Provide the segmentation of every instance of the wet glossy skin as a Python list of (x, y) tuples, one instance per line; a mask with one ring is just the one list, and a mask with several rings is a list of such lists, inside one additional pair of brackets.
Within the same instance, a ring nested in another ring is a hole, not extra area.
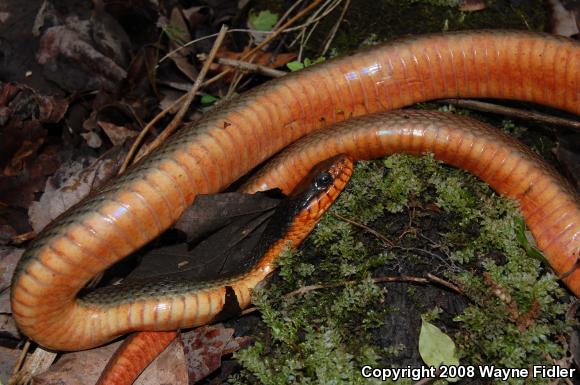
[[(241, 273), (237, 276), (203, 284), (207, 293), (221, 301), (220, 307), (214, 310), (197, 308), (198, 316), (210, 316), (224, 319), (239, 315), (241, 310), (249, 305), (250, 294), (256, 285), (273, 272), (277, 258), (287, 248), (297, 248), (313, 229), (324, 213), (337, 198), (352, 175), (353, 163), (350, 157), (340, 154), (319, 161), (312, 169), (278, 206), (266, 228), (254, 252), (259, 256), (258, 263), (247, 271)], [(96, 385), (130, 385), (156, 356), (162, 352), (176, 336), (178, 332), (142, 332), (132, 334), (114, 354), (98, 381)], [(181, 282), (178, 286), (191, 286), (182, 294), (195, 297), (200, 290), (200, 285), (195, 283)], [(105, 299), (108, 304), (129, 300), (129, 296), (125, 293), (118, 295), (122, 298)], [(96, 294), (98, 300), (102, 294)], [(240, 298), (239, 294), (247, 294)], [(225, 299), (223, 293), (225, 287)]]
[[(79, 303), (75, 295), (93, 276), (152, 239), (173, 223), (199, 193), (218, 192), (282, 148), (313, 131), (333, 123), (373, 112), (397, 108), (430, 99), (449, 97), (490, 97), (530, 101), (580, 114), (580, 45), (570, 40), (532, 33), (501, 31), (451, 34), (412, 38), (322, 64), (269, 83), (222, 106), (191, 127), (184, 128), (160, 149), (102, 191), (74, 209), (37, 237), (26, 252), (14, 276), (12, 290), (12, 308), (15, 320), (24, 333), (43, 346), (59, 350), (73, 350), (93, 347), (131, 330), (168, 330), (210, 321), (196, 317), (194, 310), (202, 306), (212, 309), (220, 305), (211, 296), (158, 298), (106, 308)], [(577, 240), (574, 224), (562, 233), (560, 227), (541, 230), (547, 237), (546, 247), (559, 243), (566, 237)], [(555, 205), (535, 210), (564, 220), (576, 215), (560, 211), (570, 203), (555, 201)], [(571, 253), (552, 257), (551, 263), (558, 274), (566, 272), (576, 255)], [(538, 179), (531, 190), (549, 195), (566, 188)], [(461, 137), (430, 149), (436, 154), (461, 146)], [(580, 278), (574, 273), (565, 281), (575, 294), (580, 294)], [(376, 144), (370, 141), (360, 143), (357, 152), (371, 151)], [(496, 155), (482, 149), (484, 159), (492, 163)], [(504, 176), (504, 163), (495, 163), (494, 170)], [(399, 141), (410, 140), (412, 130), (394, 139)]]

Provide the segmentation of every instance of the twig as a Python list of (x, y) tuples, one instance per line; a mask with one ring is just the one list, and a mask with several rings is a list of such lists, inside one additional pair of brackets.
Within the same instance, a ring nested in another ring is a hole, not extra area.
[(226, 100), (230, 98), (234, 95), (236, 90), (238, 86), (242, 80), (244, 75), (244, 72), (236, 72), (233, 79), (230, 83), (228, 90), (224, 98)]
[(281, 24), (285, 21), (294, 10), (297, 7), (305, 0), (298, 0), (293, 3), (284, 14), (278, 21), (274, 26), (274, 30), (278, 29)]
[[(446, 287), (459, 294), (463, 295), (462, 291), (454, 285), (429, 273), (428, 272), (427, 278), (403, 275), (397, 276), (386, 276), (370, 278), (375, 283), (398, 282), (409, 282), (419, 284), (424, 284), (437, 283)], [(330, 284), (320, 284), (304, 286), (297, 289), (284, 295), (284, 298), (290, 298), (296, 296), (303, 295), (309, 292), (323, 289), (341, 287), (346, 285), (359, 283), (361, 281), (352, 280)], [(252, 307), (244, 310), (240, 315), (246, 315), (254, 312), (259, 309), (256, 307)]]
[(572, 120), (548, 115), (536, 112), (520, 110), (515, 108), (498, 105), (474, 100), (445, 99), (438, 102), (451, 104), (455, 106), (478, 110), (478, 111), (495, 113), (522, 119), (530, 119), (550, 124), (565, 126), (580, 132), (580, 121), (576, 121)]
[(11, 376), (14, 376), (20, 370), (28, 352), (30, 348), (30, 340), (26, 338), (26, 341), (15, 364), (12, 371)]
[(430, 273), (427, 273), (427, 278), (432, 281), (440, 284), (461, 295), (464, 295), (463, 291), (458, 287), (455, 285), (436, 276)]
[(143, 129), (137, 137), (133, 143), (131, 148), (128, 153), (123, 163), (118, 172), (118, 175), (122, 174), (127, 168), (131, 162), (136, 152), (143, 140), (147, 134), (155, 124), (165, 116), (168, 112), (172, 110), (182, 102), (185, 98), (187, 94), (183, 94), (183, 95), (173, 102), (167, 107), (155, 116)]
[(18, 385), (29, 384), (33, 376), (46, 371), (52, 364), (55, 361), (57, 354), (43, 349), (38, 346), (31, 355), (27, 357), (19, 370), (11, 376), (8, 382), (8, 385)]
[[(136, 139), (125, 160), (119, 171), (119, 175), (126, 170), (139, 146), (145, 136), (155, 124), (171, 110), (184, 101), (188, 94), (184, 94), (161, 112), (150, 122), (145, 127)], [(259, 44), (251, 50), (241, 56), (239, 60), (243, 61), (252, 55), (275, 38), (281, 33), (286, 31), (287, 27), (291, 25), (297, 20), (307, 13), (323, 0), (315, 0), (307, 7), (289, 20), (277, 30), (271, 32), (271, 35), (265, 39)], [(162, 58), (159, 62), (160, 63), (168, 58), (176, 52), (201, 40), (215, 36), (215, 34), (206, 36), (202, 38), (194, 40), (170, 52)], [(232, 68), (229, 68), (200, 85), (203, 87), (212, 84), (231, 72)], [(229, 30), (229, 32), (239, 31), (248, 32), (252, 32), (252, 30), (242, 29)], [(138, 158), (142, 157), (142, 152), (140, 152)], [(200, 72), (199, 80), (202, 74)]]
[[(285, 31), (286, 28), (291, 25), (310, 11), (319, 4), (323, 0), (314, 0), (312, 3), (296, 15), (290, 19), (255, 47), (241, 56), (239, 60), (244, 61), (251, 57), (257, 52), (280, 34)], [(229, 68), (217, 75), (203, 83), (203, 87), (212, 84), (220, 79), (233, 70), (234, 69)]]
[(331, 213), (331, 215), (354, 226), (361, 228), (376, 236), (376, 237), (380, 239), (384, 242), (389, 246), (391, 247), (395, 247), (394, 243), (388, 238), (382, 234), (375, 230), (363, 224), (357, 222), (335, 213)]
[(180, 108), (170, 123), (156, 139), (145, 147), (141, 149), (135, 159), (137, 161), (157, 147), (167, 139), (180, 125), (195, 96), (201, 87), (211, 64), (226, 35), (227, 30), (227, 26), (223, 25), (206, 60), (193, 85), (183, 100)]
[(289, 29), (286, 31), (297, 30), (302, 30), (289, 45), (291, 47), (295, 45), (297, 41), (301, 41), (301, 46), (303, 49), (303, 45), (309, 38), (305, 38), (306, 32), (307, 27), (312, 26), (307, 35), (311, 35), (313, 31), (317, 27), (318, 23), (335, 9), (343, 0), (326, 0), (308, 19), (304, 24)]
[[(164, 56), (159, 60), (155, 68), (158, 69), (159, 65), (164, 61), (170, 58), (174, 54), (182, 50), (201, 41), (213, 38), (213, 37), (217, 37), (219, 33), (213, 33), (215, 34), (210, 34), (190, 41), (170, 51)], [(253, 29), (230, 29), (226, 32), (230, 33), (239, 32), (250, 33), (257, 31)], [(269, 34), (274, 33), (274, 31), (260, 31), (261, 34)], [(282, 31), (285, 32), (290, 32), (288, 31)]]
[(328, 36), (323, 49), (320, 55), (320, 56), (324, 56), (327, 52), (338, 31), (341, 24), (351, 3), (351, 0), (346, 0), (345, 4), (341, 13), (337, 21), (334, 25)]
[[(269, 67), (244, 61), (226, 58), (217, 58), (216, 62), (220, 64), (233, 67), (240, 70), (245, 71), (255, 72), (263, 75), (268, 76), (275, 78), (281, 77), (287, 74), (287, 72), (279, 70), (274, 69)], [(206, 60), (204, 55), (198, 55), (198, 57), (201, 56), (201, 60)]]

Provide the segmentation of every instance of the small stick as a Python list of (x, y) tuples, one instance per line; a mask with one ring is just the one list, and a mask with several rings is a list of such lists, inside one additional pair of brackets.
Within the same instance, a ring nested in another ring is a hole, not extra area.
[(131, 148), (128, 153), (123, 163), (118, 172), (118, 175), (122, 174), (127, 168), (130, 164), (136, 152), (146, 135), (157, 122), (162, 118), (170, 111), (180, 104), (185, 98), (187, 94), (183, 94), (183, 95), (173, 102), (167, 107), (155, 116), (143, 129), (137, 137), (133, 143)]
[(351, 3), (351, 0), (346, 0), (345, 4), (339, 17), (337, 21), (334, 25), (331, 31), (328, 36), (325, 44), (320, 56), (324, 56), (327, 52), (330, 47), (331, 44), (334, 39), (339, 28), (342, 22)]
[(11, 375), (14, 376), (20, 370), (28, 352), (30, 348), (30, 340), (26, 338), (26, 341), (16, 362), (13, 368)]
[(551, 124), (559, 125), (568, 127), (576, 131), (580, 132), (580, 121), (576, 121), (572, 120), (548, 115), (536, 112), (522, 110), (518, 109), (494, 104), (472, 100), (448, 99), (443, 99), (438, 102), (451, 104), (455, 106), (473, 109), (478, 111), (495, 113), (522, 119), (530, 119)]
[(179, 110), (173, 119), (160, 135), (151, 143), (144, 148), (143, 147), (135, 158), (135, 162), (156, 148), (168, 138), (180, 125), (185, 114), (189, 108), (195, 96), (201, 87), (205, 77), (214, 58), (226, 35), (228, 29), (227, 25), (223, 25), (206, 60), (192, 87), (186, 95), (184, 100)]
[(363, 229), (374, 235), (381, 240), (391, 247), (394, 247), (394, 243), (389, 239), (385, 236), (377, 231), (363, 224), (357, 222), (335, 213), (331, 213), (333, 216), (352, 225)]
[[(131, 159), (135, 153), (137, 148), (142, 141), (146, 134), (150, 131), (151, 127), (176, 106), (185, 100), (188, 94), (184, 94), (156, 116), (142, 131), (135, 141), (126, 158), (125, 161), (119, 171), (120, 174), (125, 171), (131, 161)], [(316, 0), (307, 7), (289, 20), (254, 48), (241, 56), (240, 60), (244, 61), (279, 35), (289, 26), (320, 3), (323, 0)], [(212, 84), (231, 72), (233, 69), (229, 68), (200, 85), (203, 87)], [(144, 155), (141, 155), (144, 150), (139, 153), (139, 159)], [(171, 53), (165, 56), (161, 61), (170, 55)]]
[[(420, 284), (438, 283), (458, 293), (463, 295), (462, 291), (454, 285), (429, 273), (428, 273), (426, 278), (405, 275), (397, 276), (385, 276), (372, 278), (373, 283), (398, 282), (410, 282)], [(320, 284), (304, 286), (297, 289), (284, 295), (284, 298), (289, 298), (295, 296), (302, 295), (312, 291), (329, 288), (334, 288), (357, 283), (361, 281), (351, 280), (338, 283), (330, 284)], [(244, 315), (252, 313), (259, 309), (256, 307), (251, 307), (241, 312), (240, 315)]]
[(461, 295), (464, 295), (463, 291), (458, 287), (455, 285), (436, 276), (430, 273), (427, 273), (427, 275), (428, 279), (432, 281), (440, 284)]
[[(263, 75), (268, 76), (275, 78), (286, 76), (287, 72), (279, 70), (274, 69), (266, 66), (255, 64), (250, 62), (233, 59), (225, 58), (217, 58), (216, 61), (217, 63), (232, 67), (240, 70), (245, 71), (255, 72)], [(201, 60), (206, 60), (205, 55), (197, 55), (201, 56)]]
[[(239, 60), (246, 60), (255, 54), (259, 50), (266, 45), (284, 31), (287, 27), (291, 25), (319, 4), (323, 0), (314, 0), (312, 3), (296, 15), (290, 19), (255, 47), (241, 56)], [(234, 69), (229, 68), (217, 75), (203, 83), (203, 87), (212, 84), (220, 79), (233, 70)]]

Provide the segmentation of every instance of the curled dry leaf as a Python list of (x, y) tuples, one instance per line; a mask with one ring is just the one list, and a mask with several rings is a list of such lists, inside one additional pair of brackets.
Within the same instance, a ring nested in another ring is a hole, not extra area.
[(122, 145), (128, 139), (137, 136), (139, 133), (124, 126), (120, 126), (110, 122), (104, 121), (98, 121), (98, 125), (101, 127), (113, 144), (113, 145), (118, 146)]
[(23, 252), (23, 249), (20, 249), (8, 247), (0, 247), (0, 313), (11, 313), (10, 308), (10, 292), (9, 288), (14, 270), (19, 259)]
[[(14, 320), (12, 316), (7, 314), (0, 314), (0, 338), (7, 338), (20, 339), (20, 335), (18, 329)], [(0, 352), (0, 356), (2, 356), (1, 354)]]
[(38, 232), (59, 215), (86, 196), (91, 190), (99, 187), (107, 180), (114, 175), (126, 153), (125, 149), (114, 147), (97, 160), (90, 157), (65, 163), (47, 180), (44, 192), (39, 201), (31, 204), (29, 211), (30, 221), (35, 232)]
[[(175, 50), (187, 42), (193, 40), (189, 33), (188, 28), (181, 10), (176, 7), (171, 12), (171, 16), (170, 25), (173, 29), (174, 36), (170, 41), (170, 49)], [(176, 52), (171, 54), (170, 57), (179, 69), (187, 78), (193, 82), (195, 82), (198, 72), (196, 68), (188, 61), (188, 55), (190, 58), (194, 50), (190, 47), (185, 47)]]
[[(64, 354), (60, 360), (47, 371), (34, 377), (34, 383), (38, 385), (58, 385), (62, 384), (73, 385), (82, 385), (96, 382), (109, 359), (118, 348), (122, 342), (116, 342), (100, 348), (79, 352)], [(155, 359), (136, 381), (134, 385), (156, 385), (160, 384), (187, 385), (187, 375), (184, 361), (183, 348), (179, 341), (174, 341), (166, 350)]]
[(36, 157), (39, 148), (44, 144), (47, 133), (41, 123), (52, 123), (60, 121), (67, 110), (68, 102), (64, 99), (40, 95), (34, 90), (23, 85), (8, 83), (0, 84), (0, 126), (4, 126), (2, 140), (0, 144), (0, 165), (2, 169), (2, 175), (10, 177), (20, 175), (23, 171), (28, 160)]
[(47, 176), (54, 172), (61, 162), (53, 146), (46, 146), (47, 130), (43, 127), (43, 123), (56, 123), (62, 119), (68, 108), (68, 100), (61, 98), (41, 95), (33, 89), (23, 85), (11, 83), (0, 83), (0, 126), (2, 126), (2, 140), (0, 140), (0, 201), (10, 206), (27, 208), (33, 199), (36, 192), (41, 191)]
[(10, 377), (14, 366), (20, 355), (21, 351), (18, 349), (12, 349), (4, 346), (0, 346), (0, 357), (3, 357), (0, 360), (0, 383), (4, 384), (8, 384), (8, 380)]
[(249, 345), (252, 340), (248, 337), (234, 337), (234, 329), (212, 326), (208, 326), (199, 328), (192, 332), (182, 336), (186, 357), (188, 362), (187, 367), (189, 379), (189, 383), (193, 384), (209, 375), (221, 366), (221, 357), (239, 350)]
[(65, 89), (78, 91), (85, 90), (101, 89), (114, 90), (119, 82), (126, 77), (125, 69), (97, 49), (89, 37), (79, 32), (81, 28), (74, 30), (67, 26), (56, 26), (47, 29), (40, 39), (40, 46), (37, 59), (40, 64), (44, 65), (45, 75)]
[(44, 123), (52, 123), (60, 121), (66, 112), (68, 107), (68, 100), (52, 96), (45, 96), (40, 94), (33, 89), (22, 84), (8, 83), (0, 83), (0, 125), (6, 124), (10, 118), (17, 121), (34, 120)]
[[(45, 147), (41, 154), (30, 155), (22, 165), (22, 169), (19, 175), (11, 176), (2, 175), (0, 168), (0, 202), (6, 205), (14, 207), (18, 207), (27, 209), (33, 200), (36, 193), (42, 191), (47, 177), (53, 173), (59, 166), (61, 161), (59, 155), (53, 146)], [(11, 167), (8, 172), (12, 172), (15, 168)]]
[(549, 0), (548, 2), (552, 9), (551, 8), (550, 26), (549, 31), (554, 34), (570, 37), (580, 34), (580, 3), (576, 3), (572, 0)]
[(85, 140), (88, 146), (92, 148), (99, 148), (102, 146), (103, 142), (98, 133), (94, 132), (95, 131), (92, 131), (80, 134)]

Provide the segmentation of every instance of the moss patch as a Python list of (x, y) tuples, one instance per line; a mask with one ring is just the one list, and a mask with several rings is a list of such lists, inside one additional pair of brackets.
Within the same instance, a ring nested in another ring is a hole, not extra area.
[[(357, 48), (364, 42), (370, 40), (377, 42), (387, 41), (404, 35), (448, 31), (474, 29), (522, 29), (539, 31), (543, 30), (546, 21), (543, 1), (535, 0), (516, 1), (500, 0), (491, 1), (488, 7), (482, 11), (467, 13), (459, 11), (457, 5), (458, 1), (452, 0), (353, 0), (349, 9), (332, 45), (338, 54), (349, 52)], [(321, 21), (320, 26), (314, 34), (308, 45), (308, 55), (316, 55), (318, 48), (322, 46), (328, 33), (338, 18), (341, 9), (337, 9), (334, 13)]]
[[(302, 253), (288, 254), (282, 258), (279, 277), (268, 290), (258, 292), (256, 298), (265, 326), (254, 346), (235, 355), (245, 368), (231, 380), (236, 384), (254, 383), (273, 384), (345, 384), (374, 383), (360, 376), (360, 367), (367, 364), (388, 367), (408, 365), (401, 353), (416, 348), (383, 340), (384, 329), (392, 328), (388, 321), (401, 310), (384, 286), (375, 284), (371, 278), (382, 275), (405, 275), (424, 276), (428, 271), (444, 277), (462, 288), (468, 301), (464, 309), (455, 313), (433, 311), (434, 303), (424, 303), (423, 292), (430, 287), (408, 286), (404, 295), (420, 314), (429, 312), (456, 342), (465, 364), (484, 364), (520, 368), (541, 364), (551, 365), (549, 358), (563, 358), (565, 350), (558, 338), (568, 331), (564, 316), (569, 305), (553, 274), (539, 261), (528, 257), (516, 238), (514, 222), (519, 216), (514, 203), (498, 196), (486, 185), (465, 172), (447, 167), (428, 157), (419, 158), (397, 155), (384, 160), (359, 163), (350, 185), (309, 239)], [(328, 287), (285, 298), (285, 293), (313, 284), (321, 284)], [(360, 225), (354, 226), (339, 217), (346, 217)], [(512, 379), (508, 383), (523, 384), (523, 380)], [(542, 378), (527, 383), (547, 383)]]

